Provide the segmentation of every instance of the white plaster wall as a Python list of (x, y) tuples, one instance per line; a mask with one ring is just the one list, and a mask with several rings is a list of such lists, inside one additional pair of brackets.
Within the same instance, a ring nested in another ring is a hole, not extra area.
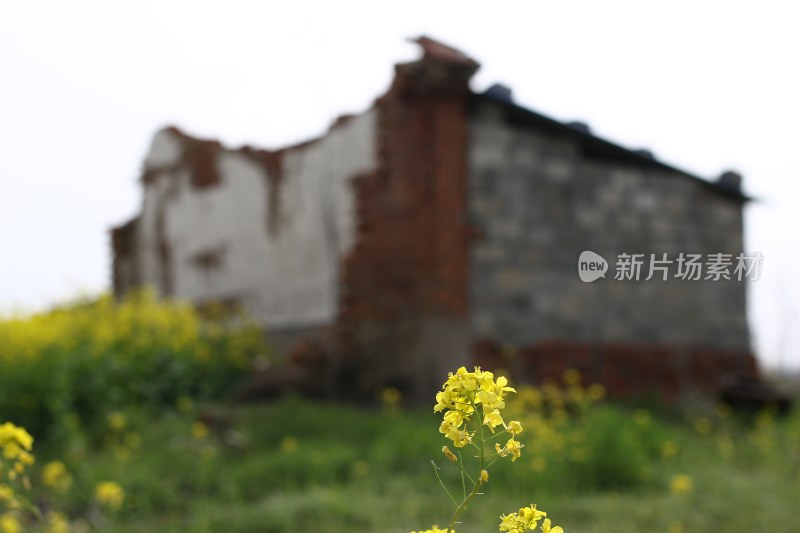
[(151, 144), (150, 150), (145, 159), (144, 165), (148, 168), (168, 167), (177, 163), (180, 159), (183, 153), (183, 147), (180, 139), (167, 129), (161, 129), (155, 136)]
[(179, 161), (183, 154), (183, 145), (180, 139), (167, 129), (162, 129), (156, 133), (151, 143), (149, 152), (145, 158), (144, 164), (145, 170), (156, 172), (151, 181), (144, 186), (142, 207), (137, 230), (138, 265), (135, 266), (141, 273), (141, 282), (160, 291), (164, 289), (160, 285), (162, 279), (161, 264), (158, 253), (157, 225), (157, 219), (162, 203), (166, 201), (168, 192), (172, 183), (171, 168)]
[(151, 181), (144, 189), (144, 196), (137, 235), (139, 268), (142, 275), (142, 282), (147, 285), (160, 291), (161, 273), (161, 265), (158, 253), (158, 245), (156, 225), (160, 202), (166, 198), (166, 193), (169, 183), (169, 175), (164, 174)]
[[(143, 229), (141, 233), (142, 266), (148, 281), (159, 272), (155, 228), (158, 203), (166, 198), (166, 232), (172, 255), (174, 296), (198, 302), (211, 299), (239, 298), (258, 321), (272, 329), (313, 326), (331, 322), (336, 317), (340, 259), (353, 245), (355, 221), (352, 179), (376, 166), (374, 111), (368, 111), (337, 127), (324, 137), (306, 147), (290, 150), (284, 155), (276, 231), (270, 232), (267, 222), (270, 190), (264, 168), (240, 152), (223, 150), (216, 156), (221, 184), (201, 189), (191, 188), (188, 170), (175, 171), (147, 187), (141, 221)], [(169, 133), (160, 132), (147, 160), (170, 165), (180, 153), (180, 146), (176, 151)], [(194, 259), (199, 254), (223, 250), (221, 269), (211, 272), (198, 267)], [(169, 195), (168, 182), (177, 188)]]

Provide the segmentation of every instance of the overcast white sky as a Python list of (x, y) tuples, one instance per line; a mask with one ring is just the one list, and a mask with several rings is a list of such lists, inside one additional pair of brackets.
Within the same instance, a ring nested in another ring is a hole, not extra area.
[(799, 9), (787, 1), (738, 2), (538, 1), (269, 2), (0, 0), (0, 311), (34, 310), (84, 291), (98, 291), (110, 286), (109, 228), (136, 214), (141, 198), (136, 178), (154, 131), (172, 123), (192, 134), (217, 138), (230, 145), (251, 144), (270, 148), (317, 135), (340, 113), (364, 110), (389, 84), (394, 63), (416, 57), (416, 49), (404, 39), (424, 33), (459, 47), (483, 64), (472, 85), (478, 91), (497, 81), (511, 85), (517, 102), (560, 120), (589, 121), (594, 133), (628, 147), (648, 147), (663, 161), (711, 179), (729, 167), (743, 173), (745, 191), (761, 200), (746, 210), (746, 251), (761, 251), (765, 257), (762, 279), (750, 285), (750, 319), (758, 358), (768, 365), (800, 366), (800, 241), (800, 163), (797, 146), (800, 123)]

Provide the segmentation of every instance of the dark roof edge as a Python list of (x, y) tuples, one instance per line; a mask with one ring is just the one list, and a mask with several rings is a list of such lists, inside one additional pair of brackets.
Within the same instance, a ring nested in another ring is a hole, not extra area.
[(499, 97), (492, 94), (472, 92), (473, 101), (487, 100), (503, 106), (519, 119), (530, 122), (535, 123), (568, 136), (572, 136), (582, 141), (586, 149), (590, 152), (602, 153), (609, 157), (615, 157), (636, 164), (658, 168), (672, 172), (693, 180), (728, 198), (743, 202), (754, 201), (754, 198), (744, 194), (741, 190), (734, 189), (706, 179), (633, 150), (596, 136), (591, 133), (570, 126), (564, 123), (517, 104), (504, 97)]

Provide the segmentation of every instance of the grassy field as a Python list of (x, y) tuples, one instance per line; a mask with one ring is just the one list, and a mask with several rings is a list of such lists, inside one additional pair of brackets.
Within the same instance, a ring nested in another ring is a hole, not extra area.
[[(223, 398), (252, 368), (270, 357), (259, 331), (242, 318), (226, 318), (226, 327), (182, 304), (157, 301), (152, 294), (141, 293), (121, 303), (107, 296), (75, 303), (33, 316), (0, 318), (0, 533), (137, 532), (273, 533), (302, 531), (406, 533), (448, 523), (454, 507), (435, 477), (432, 461), (441, 468), (442, 482), (460, 498), (463, 490), (458, 472), (441, 451), (449, 442), (438, 432), (443, 413), (433, 413), (434, 397), (423, 410), (405, 410), (397, 395), (385, 390), (380, 405), (372, 408), (317, 403), (291, 398), (264, 405), (227, 405)], [(490, 468), (489, 480), (464, 515), (457, 533), (498, 531), (499, 515), (535, 503), (568, 532), (637, 532), (796, 531), (800, 520), (800, 414), (779, 418), (767, 411), (745, 418), (712, 403), (696, 401), (679, 409), (635, 408), (606, 402), (602, 388), (583, 383), (573, 370), (559, 383), (536, 388), (522, 387), (502, 411), (506, 421), (519, 420), (525, 429), (518, 439), (525, 445), (517, 462), (505, 458)]]
[[(433, 475), (431, 458), (444, 468), (446, 482), (459, 483), (440, 451), (445, 439), (437, 432), (439, 418), (432, 413), (383, 408), (368, 410), (288, 399), (271, 405), (206, 409), (191, 407), (158, 416), (132, 411), (108, 433), (98, 449), (82, 438), (50, 444), (39, 453), (43, 463), (49, 458), (63, 458), (74, 478), (71, 490), (50, 500), (74, 518), (74, 530), (95, 528), (111, 532), (288, 532), (301, 531), (405, 533), (434, 524), (445, 525), (453, 508)], [(465, 516), (458, 533), (497, 531), (499, 514), (535, 502), (569, 532), (793, 531), (800, 520), (800, 421), (797, 416), (779, 421), (767, 415), (741, 422), (726, 414), (688, 421), (664, 419), (644, 411), (601, 405), (591, 408), (592, 432), (580, 446), (596, 444), (604, 453), (596, 461), (585, 458), (543, 468), (529, 444), (518, 463), (495, 466), (484, 494), (478, 497)], [(91, 503), (91, 487), (102, 479), (113, 479), (125, 488), (125, 503), (118, 512), (102, 512)], [(650, 438), (660, 451), (654, 455), (629, 455), (628, 446), (646, 447), (635, 438)], [(669, 489), (676, 474), (690, 477), (692, 488), (683, 492)], [(631, 476), (628, 461), (633, 461), (639, 475)], [(610, 435), (629, 441), (613, 444)]]

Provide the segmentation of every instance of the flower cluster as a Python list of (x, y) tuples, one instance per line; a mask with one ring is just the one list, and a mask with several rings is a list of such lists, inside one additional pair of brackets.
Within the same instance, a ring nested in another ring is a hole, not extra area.
[[(224, 322), (208, 320), (205, 314), (186, 304), (160, 300), (153, 291), (132, 294), (121, 302), (109, 294), (94, 300), (84, 300), (63, 304), (52, 310), (32, 315), (0, 316), (0, 412), (24, 421), (27, 430), (36, 435), (70, 434), (76, 425), (93, 431), (101, 426), (98, 417), (106, 412), (96, 406), (124, 410), (129, 406), (173, 407), (177, 398), (192, 397), (196, 400), (211, 400), (220, 398), (247, 373), (250, 363), (267, 352), (260, 329), (244, 318), (232, 318)], [(108, 426), (121, 436), (125, 435), (126, 421), (123, 413), (113, 413), (108, 419)], [(121, 388), (110, 376), (125, 376), (126, 386)], [(75, 412), (64, 413), (64, 405), (74, 406)], [(82, 401), (85, 396), (94, 400), (89, 403)]]
[[(475, 448), (477, 452), (473, 457), (477, 462), (475, 476), (466, 472), (467, 457), (455, 453), (447, 446), (442, 446), (442, 454), (460, 469), (463, 498), (460, 504), (438, 474), (439, 467), (434, 463), (434, 471), (441, 486), (456, 506), (447, 529), (439, 529), (436, 525), (431, 529), (412, 533), (455, 533), (454, 527), (461, 513), (465, 511), (473, 498), (482, 493), (480, 489), (489, 481), (488, 468), (498, 460), (510, 456), (513, 463), (520, 456), (522, 445), (516, 438), (524, 429), (518, 420), (505, 421), (501, 412), (506, 406), (504, 397), (507, 392), (517, 393), (515, 389), (508, 385), (508, 380), (502, 376), (495, 378), (492, 372), (483, 371), (477, 366), (472, 373), (461, 367), (454, 373), (450, 373), (442, 388), (437, 394), (434, 412), (443, 412), (443, 420), (438, 430), (458, 448), (462, 448), (468, 444)], [(500, 532), (521, 533), (534, 530), (543, 518), (542, 533), (563, 533), (563, 529), (558, 526), (551, 528), (551, 523), (544, 512), (538, 510), (533, 506), (520, 509), (518, 513), (501, 516)], [(487, 448), (493, 440), (506, 439), (506, 434), (510, 436), (502, 447), (498, 441), (494, 445), (494, 454), (487, 456)], [(472, 489), (468, 492), (467, 479), (472, 483)], [(496, 432), (498, 426), (504, 429)]]
[(32, 447), (33, 439), (31, 435), (23, 428), (16, 426), (9, 422), (0, 425), (0, 450), (2, 450), (2, 457), (0, 457), (0, 468), (2, 468), (4, 461), (9, 461), (11, 466), (8, 470), (8, 474), (9, 479), (15, 479), (17, 475), (23, 473), (26, 467), (34, 463), (34, 457), (30, 452)]
[[(0, 533), (21, 533), (29, 530), (27, 526), (36, 522), (49, 533), (67, 533), (71, 530), (69, 517), (64, 513), (53, 510), (49, 502), (32, 503), (20, 489), (30, 490), (31, 481), (26, 472), (26, 467), (34, 463), (34, 456), (32, 450), (33, 438), (25, 428), (7, 422), (0, 425)], [(41, 481), (44, 486), (57, 492), (67, 492), (72, 485), (73, 478), (63, 461), (54, 460), (48, 463), (41, 469)], [(124, 489), (114, 481), (106, 481), (98, 484), (95, 490), (95, 499), (100, 506), (115, 511), (121, 509), (125, 496)], [(124, 414), (116, 417), (116, 423), (110, 425), (120, 428), (125, 426)]]
[(541, 528), (542, 533), (563, 533), (563, 529), (559, 526), (551, 527), (551, 523), (550, 519), (546, 518), (546, 513), (537, 509), (535, 504), (527, 507), (520, 508), (518, 512), (501, 516), (501, 523), (499, 529), (502, 532), (517, 533), (522, 533), (535, 530), (540, 520), (544, 518)]
[(111, 481), (106, 481), (98, 484), (95, 490), (95, 498), (100, 504), (114, 510), (120, 509), (123, 503), (125, 496), (124, 490), (118, 483)]
[(33, 438), (26, 430), (11, 423), (7, 422), (0, 425), (0, 475), (8, 477), (8, 484), (0, 483), (0, 530), (4, 533), (18, 533), (22, 531), (22, 526), (16, 515), (16, 510), (20, 509), (25, 500), (18, 495), (12, 486), (13, 481), (20, 475), (24, 473), (26, 467), (34, 463), (34, 457), (32, 451)]
[(52, 461), (47, 463), (42, 470), (42, 483), (47, 487), (53, 488), (59, 492), (66, 492), (72, 484), (72, 476), (67, 469), (64, 463), (60, 461)]
[(450, 373), (448, 379), (443, 385), (443, 390), (437, 393), (434, 412), (444, 412), (443, 419), (439, 430), (459, 448), (471, 443), (475, 432), (468, 429), (467, 423), (477, 411), (483, 425), (489, 428), (493, 434), (496, 427), (501, 426), (512, 436), (504, 446), (496, 445), (496, 451), (502, 456), (512, 455), (512, 461), (519, 457), (521, 445), (514, 437), (522, 432), (522, 425), (517, 421), (505, 422), (500, 412), (505, 406), (504, 396), (506, 392), (516, 392), (514, 388), (508, 386), (507, 378), (500, 376), (495, 380), (493, 373), (476, 367), (473, 372), (468, 372), (465, 367), (460, 367), (456, 373)]

